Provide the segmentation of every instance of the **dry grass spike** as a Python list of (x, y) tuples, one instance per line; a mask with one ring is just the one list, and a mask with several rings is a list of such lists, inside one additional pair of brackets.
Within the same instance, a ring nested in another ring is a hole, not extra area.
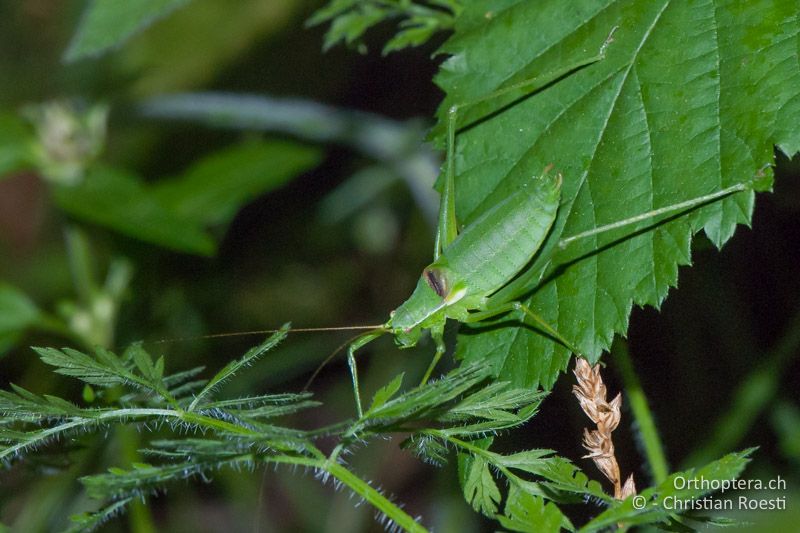
[(591, 366), (584, 358), (576, 358), (574, 372), (577, 382), (573, 387), (573, 393), (577, 398), (583, 411), (596, 425), (595, 430), (584, 429), (583, 440), (583, 446), (590, 453), (583, 458), (591, 458), (597, 467), (614, 486), (614, 498), (622, 500), (637, 493), (632, 473), (622, 485), (619, 466), (615, 456), (612, 433), (617, 427), (620, 421), (622, 400), (621, 393), (617, 394), (609, 403), (606, 399), (607, 392), (600, 373), (600, 365)]

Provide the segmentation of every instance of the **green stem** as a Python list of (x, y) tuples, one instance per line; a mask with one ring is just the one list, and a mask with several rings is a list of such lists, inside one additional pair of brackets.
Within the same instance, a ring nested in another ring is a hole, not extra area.
[(91, 254), (87, 237), (81, 230), (75, 227), (66, 227), (65, 234), (67, 253), (74, 287), (78, 295), (80, 302), (85, 306), (90, 305), (92, 299), (98, 290), (92, 265)]
[(427, 533), (426, 529), (410, 516), (363, 480), (348, 470), (338, 463), (332, 462), (326, 462), (324, 467), (326, 471), (336, 478), (362, 497), (373, 506), (405, 530), (414, 533)]
[(644, 448), (645, 455), (655, 484), (659, 484), (665, 480), (669, 474), (669, 469), (663, 446), (646, 397), (633, 365), (626, 341), (620, 340), (614, 344), (612, 351), (613, 357), (623, 381), (628, 401), (637, 424)]

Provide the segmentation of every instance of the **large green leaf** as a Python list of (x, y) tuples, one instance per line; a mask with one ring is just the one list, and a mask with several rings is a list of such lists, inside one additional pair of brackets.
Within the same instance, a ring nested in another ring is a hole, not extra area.
[[(449, 106), (475, 100), (519, 82), (560, 69), (596, 54), (614, 29), (605, 59), (576, 71), (530, 96), (523, 88), (466, 108), (460, 117), (455, 159), (458, 221), (469, 223), (551, 162), (564, 176), (562, 201), (555, 226), (538, 257), (511, 290), (498, 292), (496, 300), (524, 297), (526, 303), (594, 361), (609, 347), (615, 333), (625, 333), (632, 304), (658, 306), (677, 282), (678, 266), (691, 262), (691, 236), (702, 229), (718, 247), (729, 240), (737, 224), (750, 222), (755, 191), (770, 188), (774, 144), (791, 153), (800, 146), (797, 124), (800, 117), (797, 6), (795, 2), (715, 0), (593, 0), (557, 1), (490, 0), (468, 2), (451, 39), (442, 48), (449, 56), (436, 81), (448, 93), (440, 111), (440, 132)], [(488, 361), (502, 377), (521, 385), (551, 385), (568, 362), (568, 352), (535, 330), (509, 326), (490, 329), (462, 328), (457, 355), (468, 361)], [(745, 190), (691, 210), (679, 211), (571, 242), (564, 248), (565, 239), (601, 226), (717, 192), (738, 184)]]
[(21, 169), (31, 165), (33, 140), (32, 132), (22, 120), (14, 114), (0, 113), (0, 180)]
[(19, 335), (29, 328), (34, 326), (40, 321), (41, 311), (29, 297), (19, 290), (8, 284), (0, 282), (0, 356), (13, 345)]
[(124, 43), (128, 39), (190, 0), (127, 0), (123, 1), (91, 0), (85, 11), (80, 25), (65, 54), (65, 60), (70, 61), (98, 55)]

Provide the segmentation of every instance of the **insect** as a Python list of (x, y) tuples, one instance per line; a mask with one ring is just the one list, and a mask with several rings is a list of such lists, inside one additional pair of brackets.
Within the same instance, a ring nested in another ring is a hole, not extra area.
[(476, 100), (452, 107), (448, 110), (445, 176), (440, 203), (433, 262), (424, 269), (411, 296), (390, 314), (389, 320), (383, 325), (356, 338), (348, 347), (348, 359), (358, 415), (362, 417), (362, 411), (355, 352), (383, 334), (392, 334), (399, 347), (408, 348), (415, 346), (425, 330), (429, 331), (436, 347), (435, 354), (421, 382), (427, 382), (446, 348), (443, 337), (446, 320), (452, 319), (465, 323), (474, 323), (514, 311), (520, 311), (539, 328), (574, 352), (578, 351), (534, 312), (518, 301), (495, 302), (488, 298), (505, 286), (531, 262), (545, 240), (556, 217), (560, 200), (562, 177), (549, 166), (539, 175), (531, 176), (520, 188), (486, 211), (459, 233), (455, 213), (455, 186), (454, 149), (459, 110), (523, 89), (531, 93), (559, 80), (570, 73), (603, 59), (610, 34), (597, 55), (569, 65), (553, 73), (520, 82), (494, 92)]
[(504, 286), (531, 261), (545, 239), (556, 217), (560, 198), (561, 174), (552, 175), (547, 168), (542, 175), (533, 177), (518, 190), (484, 213), (452, 240), (445, 236), (439, 239), (434, 261), (424, 269), (411, 296), (390, 314), (389, 319), (382, 327), (359, 336), (348, 348), (348, 361), (351, 372), (358, 414), (362, 415), (355, 355), (356, 351), (379, 336), (390, 332), (402, 349), (415, 346), (424, 330), (429, 330), (436, 346), (435, 354), (423, 378), (423, 382), (427, 381), (445, 350), (443, 336), (446, 319), (454, 319), (465, 323), (476, 322), (515, 310), (521, 311), (547, 332), (575, 351), (568, 342), (560, 337), (553, 329), (520, 302), (513, 301), (498, 305), (490, 304), (488, 297)]

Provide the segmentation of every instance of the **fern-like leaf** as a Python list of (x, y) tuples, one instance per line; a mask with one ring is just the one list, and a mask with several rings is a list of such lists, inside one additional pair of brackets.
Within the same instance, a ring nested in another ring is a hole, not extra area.
[(290, 327), (289, 324), (284, 324), (279, 331), (275, 333), (260, 345), (253, 348), (246, 353), (242, 358), (231, 362), (218, 372), (204, 387), (193, 400), (188, 409), (193, 410), (201, 404), (201, 400), (227, 380), (234, 376), (238, 371), (251, 365), (259, 358), (279, 344), (287, 335)]

